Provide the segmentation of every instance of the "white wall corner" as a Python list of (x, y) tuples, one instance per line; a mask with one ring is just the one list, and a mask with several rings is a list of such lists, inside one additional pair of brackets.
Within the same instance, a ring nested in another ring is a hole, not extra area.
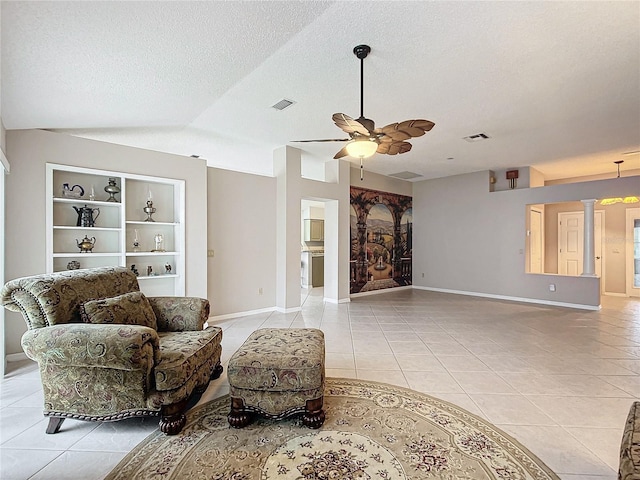
[(0, 162), (2, 165), (6, 173), (10, 173), (10, 164), (3, 150), (1, 148), (0, 150)]

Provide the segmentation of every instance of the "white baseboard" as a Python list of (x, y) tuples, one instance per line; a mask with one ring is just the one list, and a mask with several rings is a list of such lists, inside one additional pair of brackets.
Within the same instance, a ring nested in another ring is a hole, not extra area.
[(606, 292), (604, 292), (603, 295), (610, 296), (621, 297), (625, 297), (626, 299), (627, 295), (624, 293)]
[(208, 318), (211, 320), (223, 320), (236, 318), (246, 316), (276, 311), (276, 307), (268, 307), (268, 308), (246, 311), (238, 312), (227, 314), (211, 316)]
[(28, 360), (28, 358), (24, 352), (20, 352), (22, 353), (7, 354), (5, 358), (6, 362), (16, 362), (26, 360)]
[(408, 286), (404, 286), (388, 288), (383, 289), (364, 292), (355, 293), (350, 295), (351, 298), (355, 298), (365, 296), (381, 294), (386, 293), (395, 292), (401, 290), (405, 290), (414, 288), (410, 285)]
[(275, 307), (275, 311), (279, 312), (280, 313), (289, 313), (298, 312), (302, 310), (301, 306), (299, 306), (297, 307), (284, 308), (280, 307)]
[(345, 298), (339, 299), (337, 300), (324, 297), (323, 300), (325, 302), (333, 304), (339, 304), (348, 303), (350, 302), (350, 298)]
[(601, 305), (596, 306), (552, 301), (522, 297), (516, 297), (483, 293), (463, 291), (426, 287), (415, 286), (414, 284), (413, 288), (423, 290), (471, 296), (495, 299), (527, 303), (555, 306), (587, 310), (596, 311), (601, 310)]

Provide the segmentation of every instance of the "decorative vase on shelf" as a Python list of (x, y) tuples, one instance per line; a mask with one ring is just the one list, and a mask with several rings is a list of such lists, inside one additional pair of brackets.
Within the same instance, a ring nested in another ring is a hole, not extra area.
[(154, 222), (156, 221), (152, 218), (152, 214), (156, 212), (156, 208), (153, 207), (153, 203), (151, 200), (147, 200), (146, 205), (147, 206), (143, 208), (143, 211), (147, 214), (147, 218), (143, 221), (148, 222)]
[(136, 229), (133, 231), (135, 232), (135, 236), (133, 242), (133, 252), (140, 252), (140, 245), (138, 237), (138, 230)]
[(117, 186), (115, 178), (109, 178), (108, 185), (104, 187), (105, 192), (106, 192), (110, 195), (108, 199), (105, 201), (110, 202), (118, 202), (118, 201), (115, 197), (116, 194), (120, 193), (121, 189)]
[(154, 239), (155, 243), (155, 248), (151, 251), (154, 252), (165, 252), (164, 247), (164, 239), (162, 234), (159, 233), (155, 235)]

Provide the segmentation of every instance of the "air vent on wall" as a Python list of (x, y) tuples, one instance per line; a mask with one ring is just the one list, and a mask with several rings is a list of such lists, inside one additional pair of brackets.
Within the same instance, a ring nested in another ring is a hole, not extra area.
[(414, 179), (415, 178), (422, 177), (422, 175), (407, 171), (402, 171), (404, 172), (393, 173), (395, 174), (389, 174), (389, 176), (398, 178), (406, 180)]
[(285, 99), (283, 99), (272, 105), (272, 109), (273, 108), (277, 110), (283, 110), (297, 102), (295, 102), (291, 100)]
[(484, 133), (480, 133), (462, 138), (468, 142), (476, 142), (484, 140), (490, 138), (489, 136)]

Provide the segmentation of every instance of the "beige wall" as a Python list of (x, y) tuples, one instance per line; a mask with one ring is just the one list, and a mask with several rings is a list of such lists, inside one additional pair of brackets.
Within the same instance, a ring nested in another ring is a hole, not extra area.
[[(414, 287), (420, 287), (495, 296), (595, 307), (599, 306), (599, 282), (597, 278), (525, 273), (526, 217), (525, 213), (527, 204), (553, 203), (614, 196), (625, 196), (637, 193), (640, 177), (634, 177), (494, 192), (488, 192), (488, 171), (414, 183), (413, 200), (414, 228), (413, 257)], [(556, 292), (549, 292), (549, 283), (556, 283)]]
[(207, 297), (210, 301), (213, 316), (271, 308), (275, 306), (276, 292), (275, 274), (276, 268), (276, 178), (267, 177), (212, 168), (208, 168), (208, 218), (207, 227), (208, 249), (214, 251), (214, 256), (207, 259), (208, 281)]
[[(626, 271), (625, 248), (626, 208), (636, 208), (637, 204), (627, 205), (621, 203), (604, 207), (596, 203), (595, 211), (604, 211), (604, 233), (603, 246), (604, 269), (603, 273), (604, 293), (626, 294)], [(582, 202), (565, 202), (563, 203), (549, 204), (545, 205), (545, 273), (558, 273), (558, 214), (562, 212), (580, 212), (585, 210)]]
[[(11, 162), (11, 173), (6, 178), (6, 228), (5, 232), (6, 250), (5, 279), (9, 279), (44, 272), (46, 267), (45, 256), (45, 163), (53, 163), (186, 180), (186, 295), (205, 297), (207, 293), (206, 242), (207, 229), (206, 164), (204, 160), (167, 154), (79, 138), (63, 134), (37, 130), (7, 131), (7, 156)], [(20, 315), (7, 311), (6, 320), (6, 354), (21, 352), (20, 338), (26, 327)]]
[(399, 194), (408, 196), (412, 196), (413, 188), (413, 184), (407, 181), (386, 176), (366, 171), (366, 164), (365, 167), (364, 178), (361, 182), (359, 168), (350, 168), (351, 185), (358, 187), (386, 192)]

